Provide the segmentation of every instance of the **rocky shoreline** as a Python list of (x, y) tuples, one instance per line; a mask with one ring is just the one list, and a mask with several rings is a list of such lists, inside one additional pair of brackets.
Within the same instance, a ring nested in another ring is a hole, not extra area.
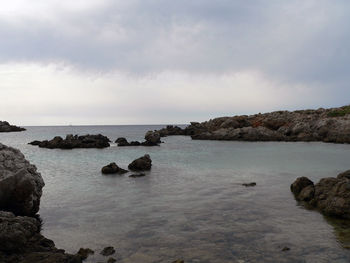
[(11, 125), (6, 121), (0, 121), (0, 132), (17, 132), (24, 131), (27, 129), (13, 125)]
[(158, 131), (161, 137), (176, 135), (181, 135), (190, 136), (195, 140), (217, 140), (240, 141), (308, 141), (318, 141), (334, 143), (350, 143), (350, 105), (338, 108), (325, 109), (321, 108), (316, 110), (278, 111), (262, 114), (234, 116), (232, 117), (222, 117), (209, 120), (201, 123), (197, 122), (193, 122), (184, 129), (177, 126), (168, 126)]

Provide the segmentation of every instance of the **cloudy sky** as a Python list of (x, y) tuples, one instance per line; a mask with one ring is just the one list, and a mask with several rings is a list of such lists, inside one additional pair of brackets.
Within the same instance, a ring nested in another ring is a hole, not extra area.
[(292, 0), (288, 1), (272, 0), (104, 0), (35, 0), (12, 0), (2, 3), (0, 11), (0, 118), (19, 125), (115, 124), (150, 124), (187, 123), (192, 120), (203, 121), (213, 117), (240, 114), (247, 114), (282, 109), (296, 109), (340, 106), (350, 103), (350, 0)]

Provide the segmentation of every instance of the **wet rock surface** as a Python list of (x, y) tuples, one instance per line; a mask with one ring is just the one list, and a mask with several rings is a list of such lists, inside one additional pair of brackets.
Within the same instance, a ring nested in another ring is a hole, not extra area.
[(135, 173), (137, 174), (132, 174), (128, 177), (134, 178), (143, 177), (147, 175), (144, 173)]
[(24, 131), (27, 129), (13, 125), (11, 125), (6, 121), (0, 121), (0, 132), (17, 132)]
[(104, 174), (124, 174), (128, 172), (128, 171), (124, 169), (119, 167), (114, 161), (113, 163), (111, 163), (105, 166), (101, 169), (101, 172)]
[(10, 211), (18, 215), (34, 216), (39, 211), (40, 201), (44, 184), (41, 174), (37, 172), (37, 168), (26, 160), (23, 154), (19, 150), (0, 144), (0, 210)]
[(291, 186), (291, 190), (295, 196), (296, 200), (305, 202), (308, 206), (314, 207), (318, 209), (326, 215), (350, 219), (350, 170), (340, 174), (336, 178), (332, 177), (326, 178), (321, 179), (316, 185), (310, 180), (308, 178), (304, 177), (297, 178), (295, 182)]
[(197, 140), (227, 140), (250, 141), (319, 141), (337, 143), (350, 143), (350, 105), (338, 108), (325, 109), (321, 108), (316, 110), (278, 111), (263, 114), (247, 115), (228, 117), (222, 117), (199, 123), (193, 121), (190, 125), (183, 129), (179, 127), (170, 125), (158, 131), (161, 137), (172, 135), (188, 135)]
[(144, 155), (144, 156), (134, 160), (133, 162), (129, 164), (128, 168), (133, 171), (143, 171), (150, 170), (152, 165), (152, 161), (149, 155), (147, 154)]
[(89, 135), (91, 134), (81, 136), (69, 134), (70, 135), (67, 135), (65, 139), (59, 136), (54, 137), (52, 140), (37, 141), (37, 140), (31, 142), (28, 144), (35, 145), (36, 145), (42, 148), (46, 148), (53, 149), (57, 148), (62, 149), (86, 148), (105, 148), (110, 146), (109, 142), (110, 142), (109, 138), (100, 134), (96, 135)]
[(118, 138), (115, 142), (118, 146), (122, 147), (129, 146), (159, 146), (160, 142), (161, 144), (160, 137), (161, 137), (159, 132), (157, 131), (148, 131), (145, 135), (145, 140), (144, 142), (134, 141), (128, 142), (126, 138), (122, 137)]

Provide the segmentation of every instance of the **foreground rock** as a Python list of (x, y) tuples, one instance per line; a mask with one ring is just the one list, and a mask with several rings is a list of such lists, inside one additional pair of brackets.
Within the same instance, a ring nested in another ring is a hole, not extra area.
[(115, 252), (115, 251), (114, 247), (108, 246), (110, 247), (106, 247), (99, 253), (104, 256), (109, 256), (114, 254)]
[(147, 154), (135, 160), (131, 163), (130, 163), (128, 167), (130, 170), (137, 171), (143, 171), (150, 170), (152, 165), (152, 161), (149, 155)]
[(229, 140), (252, 141), (319, 141), (337, 143), (350, 143), (350, 106), (343, 106), (345, 107), (326, 109), (321, 108), (316, 110), (278, 111), (263, 114), (247, 115), (217, 118), (201, 123), (193, 122), (187, 127), (183, 129), (176, 126), (168, 126), (158, 131), (161, 137), (172, 135), (188, 135), (197, 140)]
[(28, 162), (19, 150), (0, 144), (0, 210), (10, 211), (18, 215), (22, 215), (33, 216), (38, 212), (40, 204), (40, 200), (42, 193), (42, 189), (44, 185), (44, 182), (41, 176), (37, 171), (36, 167)]
[(101, 170), (102, 173), (105, 174), (123, 174), (129, 172), (126, 170), (121, 168), (114, 162), (108, 165), (104, 166)]
[(6, 121), (0, 121), (0, 132), (17, 132), (24, 131), (27, 129), (23, 128), (17, 126), (11, 125)]
[(309, 205), (318, 209), (322, 212), (327, 215), (345, 218), (350, 219), (350, 170), (340, 174), (336, 178), (332, 177), (326, 178), (321, 179), (316, 185), (310, 180), (308, 178), (304, 177), (297, 178), (295, 182), (291, 185), (291, 189), (297, 201), (302, 201)]
[(85, 148), (103, 148), (108, 147), (110, 146), (109, 142), (110, 142), (109, 138), (100, 134), (96, 135), (91, 135), (87, 134), (89, 135), (84, 135), (80, 136), (76, 135), (67, 135), (65, 139), (59, 136), (57, 136), (51, 140), (37, 141), (30, 142), (29, 144), (33, 145), (37, 145), (42, 148), (46, 148), (53, 149), (57, 148), (62, 149)]

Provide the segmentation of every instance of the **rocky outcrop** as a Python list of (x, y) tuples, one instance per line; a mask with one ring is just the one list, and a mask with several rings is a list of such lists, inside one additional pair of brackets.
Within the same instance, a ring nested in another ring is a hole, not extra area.
[(10, 211), (18, 215), (25, 215), (30, 216), (34, 215), (38, 212), (40, 204), (40, 200), (42, 193), (42, 189), (44, 185), (44, 182), (41, 176), (37, 171), (36, 167), (28, 162), (19, 150), (0, 144), (0, 210)]
[(114, 162), (108, 165), (104, 166), (101, 170), (102, 173), (105, 174), (124, 174), (128, 172), (127, 170), (121, 168)]
[(193, 122), (184, 129), (176, 126), (168, 126), (158, 131), (161, 137), (172, 135), (189, 135), (196, 140), (229, 140), (252, 141), (319, 141), (337, 143), (350, 143), (350, 106), (345, 106), (339, 108), (310, 110), (288, 111), (277, 111), (269, 113), (261, 114), (216, 118), (202, 123)]
[(302, 201), (309, 205), (318, 209), (325, 214), (328, 215), (340, 217), (350, 219), (350, 170), (340, 174), (336, 178), (332, 177), (326, 178), (321, 179), (316, 185), (310, 180), (308, 178), (304, 177), (297, 178), (295, 182), (291, 185), (291, 189), (297, 201)]
[(161, 137), (159, 132), (155, 131), (148, 131), (145, 136), (145, 140), (144, 142), (134, 141), (128, 142), (126, 138), (122, 137), (118, 138), (115, 142), (118, 146), (122, 147), (129, 146), (157, 146), (161, 143), (160, 138)]
[(24, 128), (12, 125), (11, 125), (6, 121), (0, 121), (0, 132), (16, 132), (25, 131), (26, 129)]
[(152, 161), (149, 155), (148, 154), (144, 155), (144, 156), (134, 160), (133, 162), (129, 164), (128, 168), (133, 171), (143, 171), (150, 170), (152, 165)]
[(42, 148), (46, 148), (53, 149), (57, 148), (62, 149), (85, 148), (105, 148), (110, 146), (109, 142), (110, 142), (109, 138), (100, 134), (96, 135), (81, 135), (83, 136), (74, 135), (74, 136), (70, 134), (71, 135), (67, 135), (65, 139), (59, 136), (54, 137), (52, 140), (36, 141), (30, 142), (29, 144), (33, 145), (37, 145)]

